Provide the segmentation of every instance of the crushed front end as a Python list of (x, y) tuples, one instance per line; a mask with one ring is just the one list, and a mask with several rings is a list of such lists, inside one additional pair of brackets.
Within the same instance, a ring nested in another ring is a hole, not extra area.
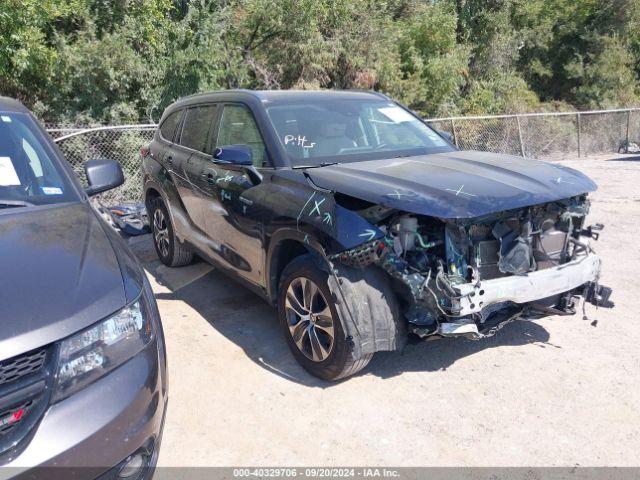
[(590, 240), (597, 240), (602, 225), (584, 226), (589, 204), (585, 194), (558, 201), (495, 213), (472, 219), (446, 219), (403, 213), (380, 205), (359, 209), (358, 213), (381, 232), (375, 239), (333, 256), (332, 260), (354, 267), (363, 268), (375, 265), (389, 274), (401, 303), (409, 331), (421, 337), (440, 336), (464, 336), (475, 339), (491, 336), (507, 323), (517, 319), (530, 319), (553, 315), (575, 314), (579, 299), (604, 307), (613, 306), (609, 299), (611, 290), (599, 284), (601, 261), (590, 245)]

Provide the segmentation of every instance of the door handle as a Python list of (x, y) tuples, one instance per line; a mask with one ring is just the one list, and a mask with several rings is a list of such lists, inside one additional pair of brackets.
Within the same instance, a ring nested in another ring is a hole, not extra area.
[(166, 159), (168, 164), (171, 166), (173, 165), (173, 158), (172, 156), (168, 156)]
[(202, 175), (210, 185), (215, 183), (215, 177), (213, 173), (203, 172)]

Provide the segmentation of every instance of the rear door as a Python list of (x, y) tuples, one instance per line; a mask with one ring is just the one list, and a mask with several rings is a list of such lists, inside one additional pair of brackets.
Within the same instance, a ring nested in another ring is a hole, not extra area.
[(199, 175), (203, 168), (203, 164), (211, 162), (210, 147), (211, 135), (216, 114), (216, 106), (212, 104), (205, 104), (187, 108), (178, 141), (172, 150), (173, 157), (172, 161), (176, 177), (176, 185), (187, 215), (193, 228), (205, 232), (205, 220), (203, 216), (203, 202), (206, 201), (207, 192), (202, 190), (200, 183)]
[[(170, 167), (165, 158), (168, 150), (170, 150), (172, 142), (175, 142), (176, 137), (179, 133), (184, 110), (180, 109), (173, 112), (166, 117), (158, 129), (158, 134), (161, 141), (152, 143), (151, 149), (152, 157), (156, 158), (167, 170), (171, 171)], [(170, 160), (173, 160), (172, 155)]]
[(181, 124), (184, 112), (182, 108), (168, 115), (162, 122), (159, 127), (155, 137), (150, 146), (150, 156), (160, 164), (169, 174), (174, 181), (176, 180), (175, 175), (179, 172), (176, 172), (174, 161), (173, 145), (179, 137)]
[[(207, 180), (209, 200), (205, 208), (207, 236), (218, 246), (217, 256), (220, 261), (239, 275), (252, 282), (258, 284), (262, 282), (262, 269), (264, 264), (263, 237), (262, 223), (257, 209), (251, 207), (259, 194), (259, 183), (251, 179), (243, 167), (228, 165), (221, 165), (210, 162), (202, 172)], [(250, 109), (242, 104), (229, 103), (219, 106), (222, 110), (219, 115), (213, 146), (246, 145), (251, 147), (254, 165), (259, 170), (265, 167), (270, 167), (267, 151), (257, 124)]]

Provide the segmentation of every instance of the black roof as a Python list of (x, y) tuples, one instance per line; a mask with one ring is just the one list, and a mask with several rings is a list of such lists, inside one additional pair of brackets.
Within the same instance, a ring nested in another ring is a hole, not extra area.
[(309, 99), (338, 98), (348, 99), (387, 98), (383, 94), (371, 91), (347, 90), (259, 90), (234, 89), (230, 90), (225, 90), (200, 93), (181, 98), (171, 106), (174, 107), (209, 101), (227, 101), (233, 99), (243, 99), (263, 102), (278, 101), (294, 101), (298, 99)]
[(258, 90), (253, 92), (260, 100), (285, 100), (329, 98), (358, 99), (364, 99), (373, 97), (378, 98), (387, 98), (381, 94), (373, 91), (353, 90)]
[(14, 99), (7, 97), (0, 96), (0, 111), (7, 112), (14, 112), (25, 113), (29, 110), (25, 107), (18, 101)]

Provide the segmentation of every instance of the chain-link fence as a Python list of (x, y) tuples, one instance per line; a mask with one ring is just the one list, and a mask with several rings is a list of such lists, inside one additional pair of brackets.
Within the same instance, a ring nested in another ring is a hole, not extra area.
[[(560, 113), (543, 113), (497, 116), (475, 116), (428, 119), (428, 123), (436, 129), (449, 133), (458, 147), (465, 150), (475, 150), (490, 151), (550, 160), (619, 151), (630, 142), (640, 143), (640, 109), (615, 110)], [(140, 148), (151, 141), (156, 126), (152, 124), (90, 127), (47, 124), (47, 129), (79, 176), (85, 182), (83, 166), (85, 161), (94, 158), (108, 158), (116, 160), (122, 165), (126, 180), (123, 186), (103, 194), (102, 199), (107, 205), (129, 200), (141, 200)]]
[(465, 150), (481, 150), (525, 156), (540, 159), (552, 160), (611, 152), (621, 151), (631, 142), (640, 143), (640, 109), (611, 110), (552, 113), (540, 113), (494, 116), (475, 116), (428, 119), (427, 121), (432, 127), (450, 134), (458, 147)]
[(71, 126), (47, 125), (47, 130), (53, 138), (85, 186), (86, 182), (83, 165), (89, 159), (109, 158), (118, 161), (122, 166), (125, 178), (125, 182), (122, 186), (102, 194), (100, 199), (107, 205), (112, 205), (127, 200), (139, 201), (142, 197), (141, 162), (140, 148), (149, 144), (153, 136), (156, 126), (152, 124), (132, 125), (89, 127), (80, 128)]

